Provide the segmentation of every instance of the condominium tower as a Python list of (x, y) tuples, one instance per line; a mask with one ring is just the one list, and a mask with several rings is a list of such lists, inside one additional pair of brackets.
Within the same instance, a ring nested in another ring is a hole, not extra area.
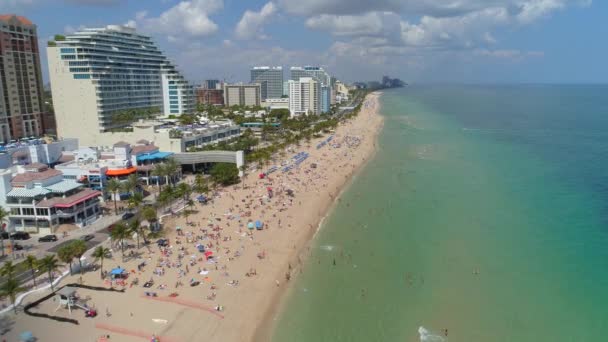
[(289, 109), (292, 116), (297, 116), (305, 114), (315, 114), (317, 115), (321, 113), (321, 83), (310, 77), (301, 77), (298, 81), (290, 80), (289, 83)]
[(32, 136), (39, 136), (44, 132), (43, 111), (43, 91), (36, 26), (25, 17), (13, 15), (0, 15), (0, 142), (4, 143), (14, 139)]
[(304, 67), (290, 67), (290, 80), (297, 81), (301, 78), (305, 77), (308, 78), (312, 78), (321, 84), (321, 86), (327, 86), (329, 91), (320, 111), (325, 112), (329, 111), (331, 103), (331, 77), (323, 68), (315, 66), (306, 66)]
[(261, 96), (262, 100), (266, 100), (268, 98), (281, 98), (283, 94), (283, 68), (279, 66), (275, 67), (261, 66), (251, 68), (251, 83), (259, 83), (261, 86)]
[(58, 136), (79, 138), (82, 145), (96, 145), (96, 135), (126, 126), (139, 119), (154, 116), (179, 115), (193, 110), (195, 98), (193, 88), (162, 53), (150, 37), (138, 33), (131, 27), (112, 25), (102, 28), (87, 28), (67, 36), (56, 36), (54, 41), (49, 42), (48, 51), (49, 72), (57, 121)]

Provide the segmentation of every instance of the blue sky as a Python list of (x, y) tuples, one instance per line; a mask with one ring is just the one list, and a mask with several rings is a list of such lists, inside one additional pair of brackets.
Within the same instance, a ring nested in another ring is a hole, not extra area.
[[(576, 0), (275, 0), (271, 1), (241, 0), (0, 0), (0, 12), (23, 14), (38, 25), (40, 45), (44, 51), (47, 39), (57, 33), (69, 33), (82, 27), (97, 27), (112, 24), (128, 24), (151, 36), (190, 79), (197, 82), (209, 78), (218, 78), (230, 81), (248, 81), (248, 68), (254, 65), (322, 65), (339, 78), (347, 81), (379, 79), (385, 73), (412, 82), (536, 82), (561, 83), (608, 82), (608, 47), (604, 42), (608, 34), (608, 1)], [(48, 79), (45, 54), (43, 56), (44, 79)]]

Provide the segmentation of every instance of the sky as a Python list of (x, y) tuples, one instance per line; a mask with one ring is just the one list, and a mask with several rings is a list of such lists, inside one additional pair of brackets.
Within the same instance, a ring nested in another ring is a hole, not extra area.
[(0, 13), (14, 13), (25, 16), (37, 24), (42, 56), (43, 78), (48, 81), (46, 43), (53, 35), (70, 33), (83, 27), (100, 27), (111, 24), (122, 24), (134, 27), (140, 32), (151, 36), (188, 79), (197, 83), (205, 79), (221, 79), (230, 82), (249, 81), (249, 69), (256, 65), (320, 65), (342, 81), (377, 80), (383, 75), (390, 75), (414, 83), (440, 82), (461, 83), (608, 83), (608, 45), (604, 44), (608, 33), (608, 1), (592, 0), (272, 0), (0, 0)]

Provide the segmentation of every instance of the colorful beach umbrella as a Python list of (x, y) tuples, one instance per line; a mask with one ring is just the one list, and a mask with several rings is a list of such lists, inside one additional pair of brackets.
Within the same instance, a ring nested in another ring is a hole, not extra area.
[(263, 227), (263, 223), (262, 222), (258, 220), (258, 221), (255, 222), (255, 224), (256, 228), (261, 229)]
[(249, 229), (254, 229), (254, 227), (255, 227), (253, 222), (249, 222), (247, 226)]

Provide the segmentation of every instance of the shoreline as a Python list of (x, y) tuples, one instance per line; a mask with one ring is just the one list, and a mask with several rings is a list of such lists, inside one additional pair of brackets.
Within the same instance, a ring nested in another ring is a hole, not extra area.
[[(136, 256), (122, 260), (119, 247), (113, 250), (113, 258), (104, 262), (104, 270), (120, 266), (131, 271), (122, 295), (78, 289), (78, 293), (99, 310), (99, 316), (93, 319), (82, 318), (82, 311), (71, 315), (65, 310), (56, 311), (56, 303), (50, 300), (40, 304), (34, 312), (79, 319), (79, 324), (75, 326), (46, 319), (29, 317), (21, 313), (10, 318), (15, 320), (14, 327), (4, 337), (16, 339), (17, 332), (27, 330), (51, 340), (74, 339), (81, 341), (93, 341), (102, 334), (110, 334), (112, 342), (133, 341), (135, 337), (156, 334), (163, 341), (198, 341), (203, 338), (208, 341), (254, 341), (264, 337), (271, 338), (273, 324), (294, 283), (317, 233), (323, 226), (324, 220), (335, 208), (338, 200), (378, 149), (377, 140), (385, 119), (379, 113), (379, 92), (367, 94), (359, 114), (336, 128), (334, 143), (340, 143), (340, 148), (323, 147), (316, 149), (317, 144), (327, 139), (328, 135), (314, 139), (276, 158), (277, 164), (299, 151), (310, 152), (309, 159), (288, 173), (276, 172), (267, 179), (258, 179), (258, 171), (250, 170), (240, 184), (222, 189), (209, 205), (195, 205), (196, 212), (190, 215), (188, 224), (183, 216), (166, 218), (164, 224), (171, 247), (162, 250), (153, 245), (137, 250)], [(100, 280), (99, 271), (86, 273), (81, 277), (86, 285), (109, 287), (109, 282)], [(202, 243), (215, 254), (213, 259), (206, 261), (196, 249), (196, 243)], [(261, 220), (264, 224), (264, 230), (247, 230), (247, 222)], [(80, 275), (67, 276), (62, 284), (78, 281)], [(151, 288), (141, 288), (148, 279), (155, 280)], [(225, 308), (219, 316), (212, 308), (219, 305)], [(285, 196), (285, 189), (293, 189), (295, 197)], [(26, 300), (31, 302), (49, 293), (45, 292)], [(149, 291), (158, 295), (158, 301), (145, 295)], [(199, 281), (201, 285), (187, 286), (190, 279)], [(267, 187), (272, 188), (276, 195), (268, 196)], [(146, 263), (142, 270), (137, 267), (142, 263)], [(131, 283), (138, 278), (139, 284)]]
[[(323, 227), (327, 218), (334, 212), (339, 201), (338, 200), (351, 186), (364, 168), (373, 158), (379, 149), (378, 138), (383, 128), (384, 120), (380, 113), (381, 109), (379, 102), (382, 92), (377, 91), (368, 95), (375, 95), (374, 101), (376, 101), (374, 110), (371, 114), (381, 118), (370, 138), (373, 142), (373, 147), (364, 158), (363, 162), (359, 163), (351, 172), (351, 175), (345, 180), (343, 184), (339, 185), (340, 189), (337, 195), (331, 201), (327, 207), (324, 215), (320, 218), (312, 235), (301, 245), (298, 248), (296, 256), (302, 256), (303, 264), (295, 268), (292, 273), (297, 274), (298, 271), (305, 267), (305, 263), (310, 255), (309, 249), (314, 243), (317, 236)], [(271, 340), (280, 316), (284, 311), (291, 292), (294, 290), (296, 282), (298, 282), (299, 276), (295, 276), (290, 283), (279, 292), (275, 293), (271, 302), (261, 322), (256, 329), (250, 341), (255, 342), (266, 342)], [(363, 102), (367, 101), (367, 97)]]

